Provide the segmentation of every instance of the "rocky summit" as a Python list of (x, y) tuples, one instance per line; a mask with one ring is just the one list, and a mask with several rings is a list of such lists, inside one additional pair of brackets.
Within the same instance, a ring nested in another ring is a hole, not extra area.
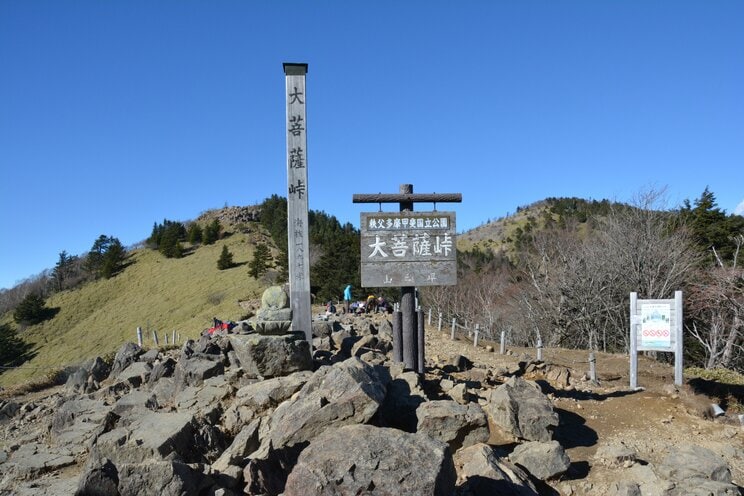
[(626, 472), (615, 481), (583, 491), (567, 482), (579, 477), (581, 464), (572, 463), (563, 445), (577, 442), (568, 435), (555, 435), (560, 425), (556, 397), (569, 383), (567, 371), (546, 370), (539, 382), (527, 379), (544, 365), (527, 359), (512, 367), (483, 369), (458, 354), (429, 356), (424, 376), (406, 370), (392, 359), (392, 332), (386, 315), (326, 316), (314, 324), (313, 357), (306, 342), (295, 334), (259, 333), (239, 327), (239, 332), (208, 335), (177, 348), (144, 350), (131, 342), (122, 346), (112, 361), (91, 360), (72, 372), (66, 385), (0, 400), (0, 495), (148, 496), (153, 495), (264, 495), (409, 494), (414, 495), (661, 494), (740, 494), (725, 460), (708, 450), (690, 445), (674, 451), (656, 466), (638, 463), (637, 453), (622, 444), (602, 446), (596, 463)]

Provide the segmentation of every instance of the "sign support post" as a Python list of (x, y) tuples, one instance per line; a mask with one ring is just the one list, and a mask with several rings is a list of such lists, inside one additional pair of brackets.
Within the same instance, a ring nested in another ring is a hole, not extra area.
[(287, 158), (287, 177), (288, 183), (287, 206), (287, 221), (289, 268), (290, 302), (292, 313), (292, 331), (303, 331), (312, 351), (312, 325), (309, 266), (308, 197), (306, 97), (306, 82), (307, 64), (297, 63), (283, 63), (286, 85)]
[[(413, 194), (413, 184), (400, 184), (398, 194), (353, 194), (353, 203), (399, 203), (400, 214), (395, 220), (387, 219), (391, 224), (382, 226), (378, 224), (371, 244), (365, 245), (365, 221), (383, 223), (378, 214), (362, 214), (362, 284), (369, 287), (389, 285), (401, 287), (400, 309), (402, 314), (402, 350), (394, 349), (394, 356), (402, 358), (405, 369), (424, 373), (423, 328), (423, 313), (417, 315), (416, 302), (416, 281), (421, 285), (431, 285), (456, 284), (456, 261), (453, 238), (454, 234), (454, 213), (449, 213), (452, 217), (442, 214), (442, 219), (448, 222), (443, 227), (438, 217), (435, 223), (431, 218), (429, 228), (436, 229), (451, 243), (446, 246), (446, 255), (428, 264), (416, 258), (416, 251), (428, 250), (430, 257), (432, 253), (430, 236), (423, 227), (419, 228), (408, 223), (414, 218), (413, 204), (417, 202), (462, 202), (461, 194)], [(372, 258), (379, 253), (385, 261), (366, 264), (365, 258)], [(395, 266), (394, 274), (382, 273), (381, 267), (387, 264)], [(404, 229), (397, 230), (396, 221), (405, 226), (412, 226), (413, 231), (409, 232)], [(392, 251), (392, 258), (381, 249), (389, 244)], [(408, 234), (419, 247), (406, 245)], [(441, 281), (437, 279), (437, 270), (442, 271)], [(428, 273), (420, 266), (422, 264), (429, 268)], [(436, 248), (442, 253), (442, 247), (439, 243)], [(370, 253), (365, 253), (366, 247), (370, 248)], [(436, 243), (443, 242), (437, 236)], [(390, 234), (390, 237), (383, 237), (384, 233)], [(365, 271), (366, 266), (373, 267)], [(452, 228), (452, 234), (447, 230)]]

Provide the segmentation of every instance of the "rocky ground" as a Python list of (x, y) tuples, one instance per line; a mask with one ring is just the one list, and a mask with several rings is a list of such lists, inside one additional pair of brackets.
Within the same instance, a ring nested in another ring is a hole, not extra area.
[(293, 335), (244, 333), (206, 337), (173, 350), (142, 350), (132, 343), (121, 348), (112, 364), (92, 360), (70, 376), (67, 384), (32, 393), (0, 396), (0, 495), (63, 494), (132, 495), (327, 494), (590, 495), (740, 494), (744, 478), (744, 432), (735, 415), (707, 416), (711, 400), (686, 388), (672, 388), (672, 368), (645, 359), (639, 362), (641, 392), (628, 390), (627, 357), (598, 354), (598, 384), (587, 380), (586, 353), (567, 350), (544, 350), (543, 362), (536, 362), (531, 350), (511, 349), (505, 356), (481, 346), (474, 348), (464, 335), (455, 341), (431, 328), (426, 332), (427, 366), (423, 378), (392, 362), (392, 330), (386, 315), (340, 317), (314, 323), (314, 361), (308, 360), (306, 342)]

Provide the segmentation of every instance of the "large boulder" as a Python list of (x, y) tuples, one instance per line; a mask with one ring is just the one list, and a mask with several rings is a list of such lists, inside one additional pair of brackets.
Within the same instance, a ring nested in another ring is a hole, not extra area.
[(189, 386), (200, 386), (207, 379), (220, 375), (224, 373), (224, 366), (219, 355), (212, 359), (211, 357), (200, 355), (195, 355), (187, 359), (183, 357), (179, 360), (175, 368), (174, 376), (174, 380), (176, 391), (180, 391)]
[(477, 496), (499, 495), (504, 496), (537, 496), (539, 492), (526, 472), (504, 459), (499, 458), (488, 444), (477, 444), (458, 451), (454, 456), (454, 461), (458, 475), (458, 494)]
[(355, 494), (417, 494), (449, 496), (453, 493), (456, 475), (451, 455), (446, 444), (426, 436), (406, 433), (396, 429), (380, 428), (367, 425), (351, 425), (328, 429), (312, 441), (299, 457), (296, 465), (288, 477), (284, 490), (284, 496)]
[(557, 441), (543, 442), (528, 442), (517, 446), (509, 456), (509, 460), (525, 469), (538, 479), (545, 480), (554, 478), (566, 472), (570, 466), (570, 460), (562, 446)]
[(739, 488), (732, 483), (731, 473), (727, 464), (722, 458), (706, 448), (689, 444), (674, 448), (656, 469), (656, 473), (663, 479), (673, 483), (673, 488), (667, 491), (665, 495), (674, 496), (704, 496), (711, 495), (718, 496), (739, 495)]
[(323, 367), (314, 373), (298, 393), (290, 400), (279, 405), (270, 418), (270, 427), (269, 440), (272, 449), (308, 442), (331, 425), (336, 426), (365, 423), (371, 419), (384, 399), (386, 391), (386, 385), (380, 378), (374, 368), (358, 359), (353, 358), (329, 367)]
[(554, 429), (558, 426), (559, 419), (549, 399), (541, 392), (536, 384), (518, 377), (512, 377), (508, 381), (492, 391), (486, 409), (494, 423), (516, 437), (522, 439), (547, 442), (552, 439)]
[(377, 425), (396, 428), (409, 432), (416, 432), (418, 420), (416, 413), (418, 407), (428, 400), (421, 384), (421, 379), (418, 373), (410, 371), (398, 374), (388, 385), (386, 397), (378, 414)]
[(312, 360), (309, 345), (300, 332), (281, 336), (270, 336), (257, 334), (241, 335), (229, 335), (229, 339), (242, 367), (247, 374), (267, 378), (285, 376), (298, 371), (312, 369)]
[(304, 385), (313, 374), (309, 371), (300, 371), (284, 377), (277, 377), (253, 383), (242, 387), (238, 390), (232, 403), (227, 409), (223, 417), (223, 422), (228, 431), (235, 433), (245, 425), (253, 420), (255, 416), (264, 414), (276, 408), (279, 404), (288, 399)]
[(196, 429), (193, 424), (193, 416), (186, 413), (171, 413), (151, 412), (138, 417), (127, 427), (118, 427), (103, 434), (98, 437), (92, 449), (90, 460), (94, 465), (100, 465), (101, 460), (109, 459), (117, 466), (124, 463), (137, 464), (155, 460), (175, 459), (187, 462), (196, 462), (201, 461), (201, 455), (195, 448)]
[(127, 367), (136, 361), (138, 357), (144, 353), (141, 347), (133, 343), (129, 342), (122, 345), (118, 350), (116, 354), (111, 368), (110, 377), (116, 377)]
[(448, 444), (452, 453), (454, 453), (461, 448), (488, 441), (490, 435), (486, 415), (482, 408), (476, 403), (471, 403), (465, 406), (450, 400), (438, 400), (422, 403), (416, 410), (418, 421), (416, 432), (426, 434), (433, 438), (438, 439)]

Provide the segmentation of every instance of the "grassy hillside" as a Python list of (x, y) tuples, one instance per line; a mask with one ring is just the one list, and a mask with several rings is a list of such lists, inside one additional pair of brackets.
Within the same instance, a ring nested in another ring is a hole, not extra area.
[[(111, 279), (92, 282), (78, 289), (55, 294), (47, 300), (47, 307), (60, 309), (54, 318), (35, 326), (31, 326), (20, 334), (23, 339), (34, 345), (37, 355), (20, 369), (7, 371), (0, 376), (0, 385), (6, 386), (43, 377), (56, 367), (82, 362), (86, 359), (112, 352), (126, 341), (136, 341), (136, 327), (158, 330), (162, 345), (163, 333), (177, 330), (184, 339), (197, 337), (202, 330), (211, 326), (212, 317), (235, 320), (241, 318), (245, 313), (238, 304), (238, 300), (259, 298), (266, 284), (249, 277), (247, 263), (251, 260), (256, 240), (269, 241), (256, 222), (251, 224), (251, 233), (236, 233), (209, 246), (202, 246), (181, 259), (167, 259), (157, 252), (149, 249), (139, 249), (131, 252), (130, 264), (124, 271)], [(217, 261), (224, 244), (233, 254), (236, 267), (221, 271), (217, 269)], [(5, 315), (2, 321), (10, 321), (10, 315)]]

